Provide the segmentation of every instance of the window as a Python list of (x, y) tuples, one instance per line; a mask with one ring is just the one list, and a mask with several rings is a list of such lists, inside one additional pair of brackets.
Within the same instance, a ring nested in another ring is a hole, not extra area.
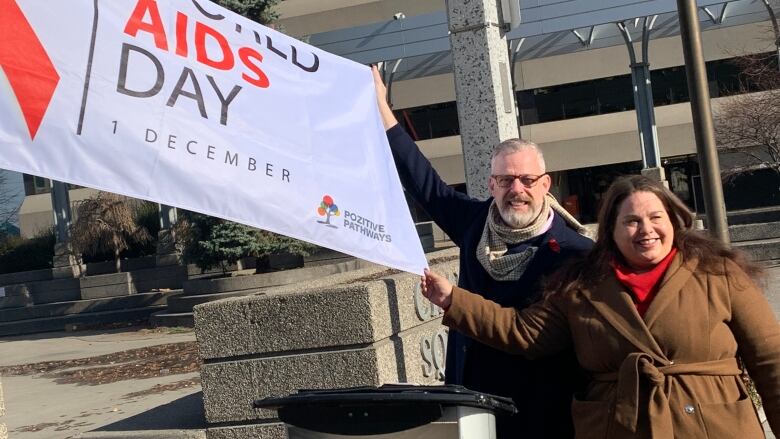
[(441, 103), (418, 107), (404, 109), (395, 111), (396, 118), (414, 140), (423, 140), (451, 136), (459, 134), (459, 127), (456, 102), (451, 102)]
[(34, 193), (37, 194), (42, 193), (46, 193), (50, 192), (50, 183), (48, 179), (37, 176), (33, 176)]
[[(519, 91), (516, 95), (521, 124), (524, 125), (633, 110), (635, 107), (631, 74), (617, 76)], [(398, 110), (394, 112), (399, 122), (414, 140), (423, 140), (460, 134), (456, 103), (454, 101)], [(684, 65), (650, 71), (654, 106), (660, 106), (688, 102), (687, 78)], [(708, 62), (707, 68), (711, 98), (742, 92), (742, 90), (757, 91), (756, 87), (743, 87), (740, 81), (740, 69), (733, 58)], [(758, 55), (776, 68), (776, 56), (766, 56)]]
[[(635, 108), (631, 74), (520, 91), (516, 95), (523, 125), (632, 110)], [(686, 72), (684, 65), (651, 71), (651, 82), (654, 106), (660, 106), (685, 102), (689, 101)], [(706, 63), (711, 98), (742, 92), (746, 88), (741, 86), (739, 74), (740, 70), (733, 59), (724, 59)], [(776, 62), (776, 57), (766, 57), (769, 63)], [(750, 91), (758, 91), (755, 87), (746, 87)]]

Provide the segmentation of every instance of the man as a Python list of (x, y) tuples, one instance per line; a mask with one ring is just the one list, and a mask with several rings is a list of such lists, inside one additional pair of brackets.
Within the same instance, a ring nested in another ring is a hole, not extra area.
[[(541, 298), (543, 278), (558, 268), (565, 259), (583, 254), (591, 248), (593, 242), (576, 232), (585, 230), (548, 194), (552, 179), (546, 174), (543, 154), (535, 144), (518, 139), (504, 141), (496, 147), (491, 160), (490, 200), (478, 200), (456, 191), (446, 185), (398, 123), (386, 101), (386, 89), (375, 66), (373, 70), (379, 108), (402, 185), (460, 248), (459, 286), (469, 289), (505, 306), (526, 307)], [(542, 360), (530, 361), (501, 352), (451, 330), (448, 340), (446, 363), (446, 383), (463, 385), (474, 390), (513, 398), (518, 409), (518, 415), (497, 419), (498, 439), (544, 438), (557, 439), (573, 437), (570, 406), (579, 371), (572, 352)]]

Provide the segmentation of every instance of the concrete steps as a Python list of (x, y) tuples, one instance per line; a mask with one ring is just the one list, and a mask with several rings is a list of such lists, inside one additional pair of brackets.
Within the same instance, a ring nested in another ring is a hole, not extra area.
[(750, 256), (752, 260), (762, 265), (773, 265), (776, 261), (780, 261), (780, 221), (772, 221), (768, 222), (747, 224), (738, 224), (729, 226), (729, 233), (733, 248), (739, 249), (745, 252)]
[(749, 254), (752, 260), (760, 263), (780, 260), (780, 238), (775, 238), (771, 239), (739, 242), (733, 242), (733, 247), (744, 251)]
[(340, 254), (333, 252), (335, 257), (324, 258), (311, 266), (301, 268), (250, 275), (218, 278), (189, 280), (183, 283), (183, 293), (168, 298), (168, 308), (153, 315), (150, 319), (151, 326), (194, 326), (194, 320), (192, 311), (194, 306), (205, 303), (228, 298), (256, 294), (267, 288), (298, 283), (303, 283), (331, 275), (364, 268), (375, 264), (350, 257), (346, 259)]
[(780, 238), (780, 222), (768, 222), (766, 223), (729, 225), (729, 234), (732, 242), (740, 242), (772, 239), (775, 238)]
[(168, 298), (168, 307), (167, 311), (171, 313), (191, 313), (194, 306), (211, 301), (218, 300), (226, 298), (244, 296), (251, 293), (256, 293), (257, 289), (249, 289), (251, 290), (233, 291), (222, 293), (190, 295), (179, 294)]
[(156, 327), (162, 326), (167, 327), (181, 326), (186, 327), (194, 327), (193, 307), (200, 304), (227, 298), (244, 296), (250, 294), (257, 293), (256, 289), (236, 291), (222, 293), (189, 295), (179, 294), (172, 296), (168, 298), (168, 305), (166, 310), (157, 312), (152, 315), (149, 322), (151, 326)]
[[(182, 282), (213, 276), (222, 269), (202, 272), (195, 265), (154, 267), (155, 258), (141, 258), (137, 260), (122, 260), (123, 268), (133, 270), (113, 274), (113, 262), (87, 264), (86, 276), (78, 278), (52, 279), (52, 270), (42, 270), (0, 275), (0, 287), (4, 288), (5, 296), (0, 298), (0, 336), (14, 335), (63, 330), (72, 325), (79, 326), (145, 320), (155, 313), (166, 310), (168, 298), (182, 293)], [(164, 313), (169, 326), (192, 326), (192, 307), (203, 300), (190, 299), (178, 304), (174, 301), (173, 312)], [(254, 273), (256, 263), (255, 258), (245, 258), (240, 266), (232, 265), (228, 268), (234, 271), (244, 267), (246, 274)], [(188, 311), (190, 315), (180, 316), (177, 309)]]
[(780, 208), (777, 206), (770, 206), (772, 207), (758, 208), (727, 212), (728, 223), (734, 225), (777, 222), (780, 221)]
[(120, 309), (98, 312), (91, 312), (52, 317), (29, 319), (0, 323), (0, 337), (5, 336), (57, 331), (62, 331), (72, 325), (82, 325), (86, 326), (100, 324), (123, 322), (128, 322), (147, 319), (151, 314), (165, 308), (165, 304), (128, 309)]
[(192, 312), (177, 313), (173, 313), (165, 309), (163, 310), (157, 311), (149, 316), (149, 325), (153, 327), (186, 327), (190, 328), (194, 327), (194, 317)]
[(166, 304), (166, 298), (171, 294), (167, 292), (149, 292), (118, 297), (50, 303), (24, 307), (0, 309), (0, 322), (7, 323), (24, 320), (50, 318), (74, 314), (101, 312), (116, 310), (161, 306)]
[(19, 335), (24, 334), (65, 330), (70, 326), (85, 326), (99, 324), (136, 321), (147, 319), (152, 313), (165, 309), (168, 296), (172, 294), (170, 291), (160, 292), (137, 293), (131, 295), (84, 300), (57, 302), (21, 307), (0, 309), (0, 336)]

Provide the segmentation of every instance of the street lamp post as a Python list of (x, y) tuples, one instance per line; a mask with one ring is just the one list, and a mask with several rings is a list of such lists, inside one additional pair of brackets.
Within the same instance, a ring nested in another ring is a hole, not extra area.
[(710, 234), (728, 245), (730, 241), (728, 231), (718, 155), (716, 148), (710, 99), (705, 64), (703, 58), (696, 0), (677, 0), (680, 29), (684, 55), (696, 145), (699, 161), (707, 220), (707, 226)]

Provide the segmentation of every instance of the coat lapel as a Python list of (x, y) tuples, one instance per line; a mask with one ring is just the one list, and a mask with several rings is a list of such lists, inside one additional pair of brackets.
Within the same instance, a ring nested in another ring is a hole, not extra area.
[(621, 283), (613, 276), (609, 276), (603, 283), (593, 290), (583, 290), (583, 294), (587, 299), (602, 316), (608, 322), (624, 337), (642, 352), (654, 355), (661, 359), (665, 358), (664, 354), (649, 331), (647, 326), (639, 315), (629, 293)]
[(698, 264), (698, 260), (694, 259), (688, 261), (684, 261), (683, 257), (679, 251), (674, 257), (662, 279), (655, 297), (651, 303), (644, 317), (647, 328), (651, 328), (662, 314), (664, 310), (677, 301), (684, 286), (692, 276)]

